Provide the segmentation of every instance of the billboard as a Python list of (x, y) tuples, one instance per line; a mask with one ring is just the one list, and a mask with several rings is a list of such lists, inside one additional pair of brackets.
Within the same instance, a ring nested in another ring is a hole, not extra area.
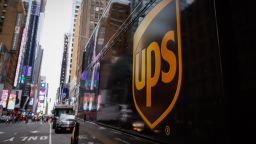
[(89, 109), (89, 105), (90, 93), (84, 93), (83, 102), (83, 110), (88, 110)]
[(9, 97), (8, 102), (8, 104), (7, 109), (12, 110), (15, 108), (16, 96), (16, 92), (13, 90), (12, 90)]
[(39, 95), (41, 96), (45, 96), (46, 94), (46, 83), (41, 82), (40, 87)]
[(8, 96), (8, 90), (2, 90), (2, 94), (0, 104), (3, 108), (6, 108)]
[(95, 97), (95, 93), (84, 93), (83, 102), (83, 110), (92, 110), (96, 108)]
[(45, 97), (45, 96), (40, 95), (39, 97), (39, 101), (44, 101)]
[(27, 71), (27, 76), (31, 76), (32, 71), (32, 67), (30, 66), (28, 66)]
[(21, 58), (23, 54), (23, 46), (25, 42), (25, 38), (27, 35), (26, 29), (24, 29), (23, 32), (22, 38), (20, 46), (19, 55), (17, 64), (15, 76), (14, 85), (16, 87), (18, 82), (19, 74), (20, 70)]
[(29, 102), (29, 106), (33, 106), (34, 98), (30, 98)]
[(15, 108), (20, 108), (21, 98), (22, 90), (15, 90), (16, 94)]

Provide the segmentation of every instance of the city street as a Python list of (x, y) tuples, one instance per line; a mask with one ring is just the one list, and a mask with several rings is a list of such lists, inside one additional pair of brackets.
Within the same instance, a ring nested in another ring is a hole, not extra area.
[[(51, 128), (51, 124), (37, 122), (39, 123), (31, 122), (27, 123), (21, 122), (20, 123), (10, 124), (0, 124), (0, 143), (3, 144), (70, 144), (71, 133), (65, 133), (55, 134), (54, 129)], [(80, 122), (80, 129), (79, 144), (153, 144), (153, 143), (143, 139), (133, 136), (125, 134), (119, 131), (104, 127), (98, 125), (92, 122)]]
[(50, 124), (46, 123), (44, 124), (39, 122), (37, 123), (33, 122), (29, 123), (19, 122), (20, 123), (10, 124), (0, 124), (0, 143), (3, 144), (52, 144), (69, 144), (70, 140), (71, 134), (55, 134), (54, 130), (50, 128), (51, 126)]

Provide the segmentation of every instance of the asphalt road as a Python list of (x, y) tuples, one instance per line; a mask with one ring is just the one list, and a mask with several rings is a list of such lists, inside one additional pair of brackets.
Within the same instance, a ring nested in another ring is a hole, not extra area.
[(45, 123), (29, 123), (19, 122), (21, 123), (9, 124), (0, 124), (0, 144), (69, 144), (71, 135), (70, 133), (56, 134), (55, 133), (53, 129), (51, 129), (51, 124)]
[(85, 122), (79, 121), (80, 125), (79, 132), (79, 144), (155, 144), (155, 143), (142, 138), (127, 134), (117, 130), (105, 127), (104, 127), (93, 122), (88, 122), (90, 121)]
[[(61, 133), (55, 134), (54, 129), (51, 128), (51, 124), (47, 123), (40, 123), (31, 122), (33, 123), (28, 123), (20, 122), (22, 123), (8, 124), (0, 124), (0, 144), (70, 144), (71, 133)], [(116, 130), (100, 126), (92, 122), (80, 122), (79, 144), (153, 144), (153, 142), (148, 141), (144, 139), (130, 135), (128, 135)]]

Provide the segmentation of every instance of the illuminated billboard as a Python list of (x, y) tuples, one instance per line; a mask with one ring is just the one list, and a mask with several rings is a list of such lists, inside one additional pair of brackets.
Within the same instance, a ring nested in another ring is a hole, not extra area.
[(2, 105), (3, 108), (6, 108), (8, 96), (8, 90), (2, 90), (2, 94), (1, 98), (0, 105)]
[(26, 28), (25, 30), (24, 28), (22, 38), (20, 46), (19, 55), (17, 64), (15, 76), (14, 85), (16, 88), (18, 81), (20, 69), (21, 60), (23, 53), (23, 47), (25, 43), (27, 34)]
[(27, 70), (27, 76), (31, 76), (32, 71), (32, 67), (30, 65)]
[(89, 105), (90, 93), (84, 93), (83, 102), (83, 110), (88, 110), (89, 109)]
[(30, 98), (29, 105), (29, 106), (33, 106), (34, 98)]
[(21, 98), (22, 90), (15, 90), (16, 95), (15, 108), (20, 108)]
[(16, 96), (16, 92), (13, 90), (12, 90), (9, 97), (8, 102), (8, 104), (7, 109), (12, 110), (15, 108)]

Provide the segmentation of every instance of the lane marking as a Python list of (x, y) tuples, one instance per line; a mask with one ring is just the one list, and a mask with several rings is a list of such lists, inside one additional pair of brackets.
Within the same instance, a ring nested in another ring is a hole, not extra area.
[(88, 139), (87, 135), (79, 135), (79, 139)]
[(33, 140), (34, 141), (38, 140), (37, 139), (37, 136), (30, 136), (27, 141)]
[(0, 130), (0, 134), (4, 134), (6, 132), (1, 132)]
[(13, 140), (18, 141), (23, 141), (21, 142), (30, 141), (36, 141), (41, 140), (39, 141), (44, 141), (48, 139), (48, 136), (21, 136), (23, 137), (19, 137), (15, 138), (17, 137), (12, 137), (2, 141), (4, 142), (15, 141)]
[(99, 130), (105, 130), (107, 128), (102, 127), (99, 127)]
[(51, 130), (52, 132), (52, 124), (50, 124), (50, 129), (49, 140), (49, 144), (52, 144), (52, 139), (51, 134), (52, 136), (51, 132), (52, 134)]
[(24, 141), (29, 137), (25, 136), (27, 137), (19, 137), (23, 139), (20, 141)]
[(122, 142), (126, 144), (130, 144), (130, 143), (122, 139), (118, 138), (113, 138), (116, 140)]
[(4, 142), (11, 141), (15, 140), (14, 139), (14, 137), (9, 138), (11, 139), (4, 140)]
[(36, 130), (34, 131), (30, 131), (30, 133), (37, 133), (41, 132)]
[(98, 125), (92, 122), (88, 121), (86, 122), (94, 125)]
[(123, 134), (120, 132), (111, 130), (110, 132), (117, 134)]

